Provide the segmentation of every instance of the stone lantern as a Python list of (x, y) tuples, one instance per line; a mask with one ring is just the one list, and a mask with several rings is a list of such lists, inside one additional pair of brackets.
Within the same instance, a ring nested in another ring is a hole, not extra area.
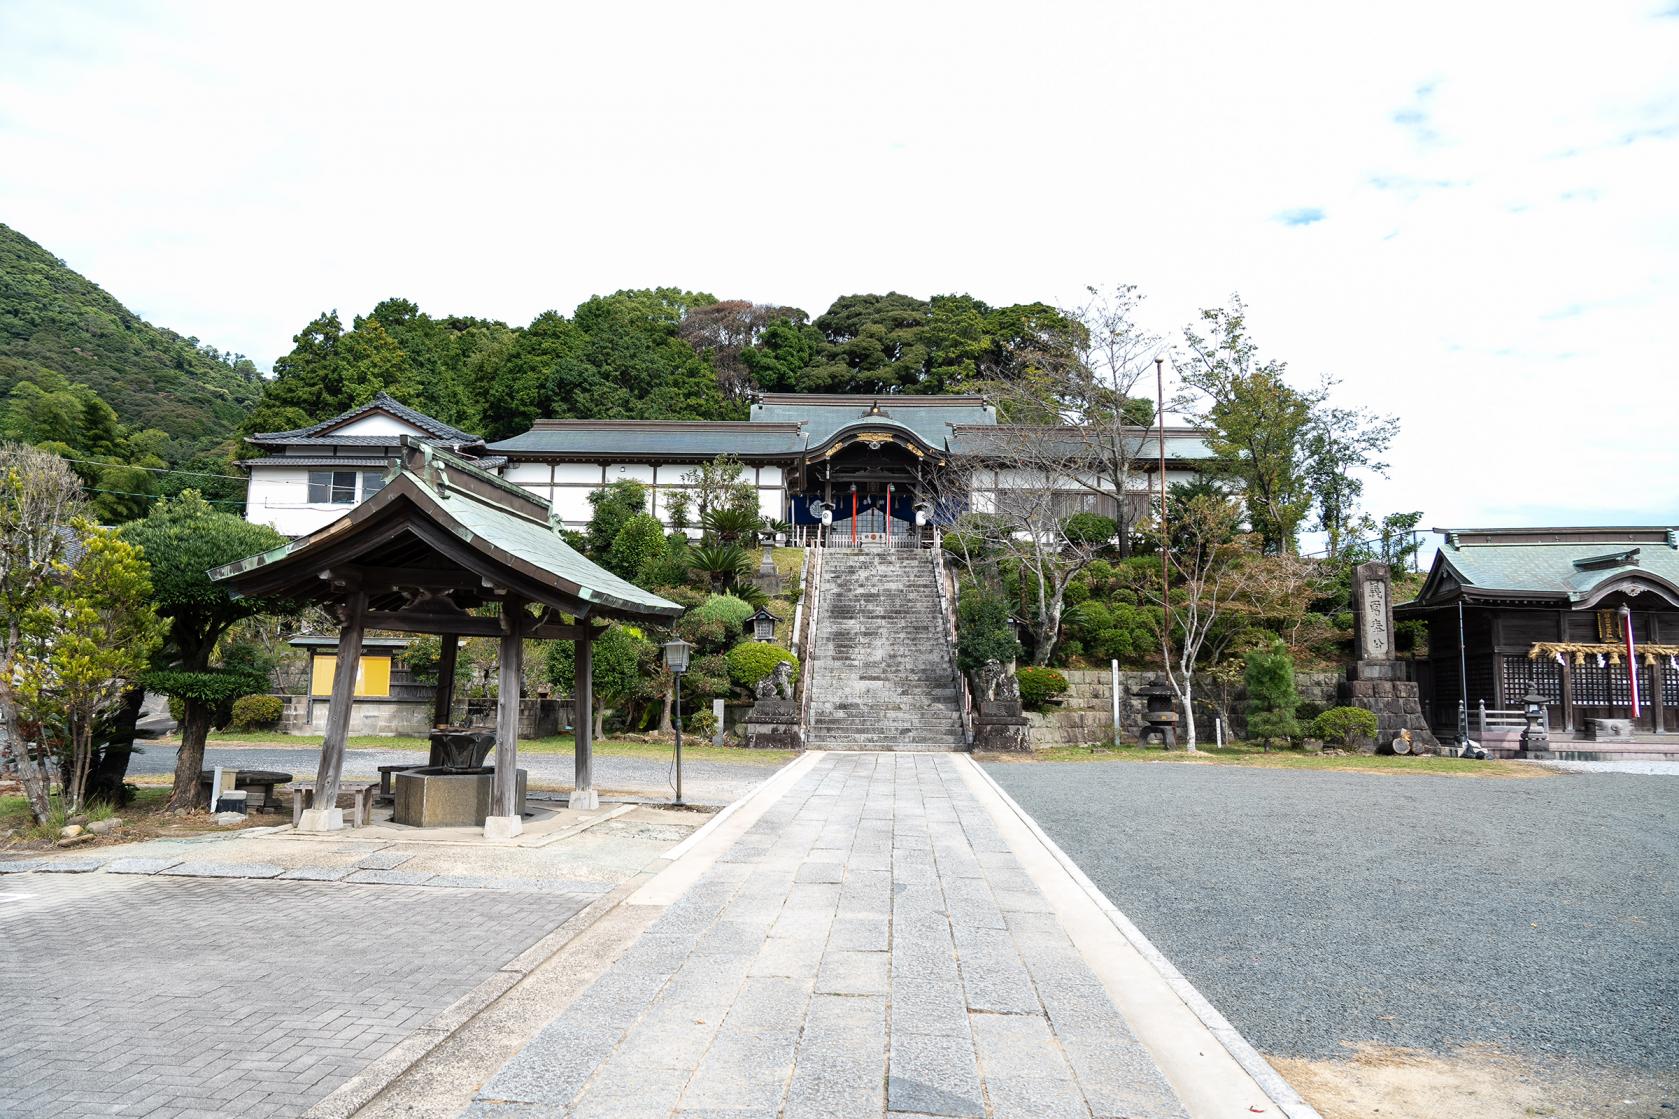
[(1549, 752), (1548, 731), (1543, 724), (1546, 701), (1546, 697), (1538, 693), (1536, 688), (1531, 688), (1523, 698), (1523, 713), (1526, 725), (1520, 735), (1521, 749), (1522, 753), (1527, 754)]
[(1173, 707), (1174, 691), (1164, 676), (1158, 676), (1140, 691), (1146, 700), (1145, 724), (1139, 732), (1139, 745), (1146, 744), (1151, 738), (1158, 737), (1165, 750), (1176, 747), (1176, 728), (1179, 717)]

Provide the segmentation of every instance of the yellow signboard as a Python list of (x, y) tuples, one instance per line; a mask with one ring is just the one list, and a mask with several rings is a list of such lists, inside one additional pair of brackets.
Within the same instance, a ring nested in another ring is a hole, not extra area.
[[(359, 659), (354, 695), (358, 697), (388, 697), (390, 693), (391, 658), (387, 656), (365, 655)], [(311, 694), (317, 696), (330, 696), (337, 659), (335, 655), (315, 655), (312, 664)]]

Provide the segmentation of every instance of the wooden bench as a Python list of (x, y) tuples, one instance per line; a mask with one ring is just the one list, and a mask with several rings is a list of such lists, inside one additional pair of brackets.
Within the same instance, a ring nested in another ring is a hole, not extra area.
[[(350, 827), (355, 828), (370, 822), (370, 811), (374, 792), (379, 786), (379, 782), (340, 782), (336, 806), (350, 809), (348, 820)], [(299, 824), (304, 810), (313, 807), (315, 782), (294, 782), (286, 787), (292, 792), (292, 811), (294, 828)]]

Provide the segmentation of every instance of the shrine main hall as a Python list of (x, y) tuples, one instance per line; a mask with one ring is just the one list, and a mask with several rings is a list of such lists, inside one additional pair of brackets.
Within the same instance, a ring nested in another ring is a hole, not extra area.
[[(1023, 429), (999, 422), (996, 407), (982, 396), (763, 394), (755, 398), (745, 421), (541, 420), (521, 435), (492, 443), (443, 423), (382, 394), (366, 404), (308, 428), (254, 435), (247, 442), (264, 455), (240, 462), (250, 475), (246, 517), (295, 537), (322, 527), (379, 490), (405, 436), (467, 458), (548, 502), (562, 526), (579, 529), (590, 519), (589, 494), (618, 479), (632, 479), (647, 488), (651, 512), (669, 524), (672, 495), (690, 488), (694, 468), (727, 454), (742, 464), (741, 480), (756, 489), (760, 514), (789, 526), (794, 543), (807, 541), (817, 532), (872, 542), (904, 540), (931, 522), (994, 508), (999, 490), (1042, 483), (1009, 466), (1015, 441), (1027, 438), (1061, 444), (1068, 462), (1076, 461), (1083, 434), (1077, 427)], [(1121, 500), (1138, 509), (1159, 489), (1160, 430), (1136, 427), (1129, 435), (1136, 470), (1125, 494), (1089, 487), (1067, 473), (1049, 483), (1064, 511), (1116, 515)], [(1166, 427), (1164, 461), (1167, 485), (1191, 479), (1210, 456), (1199, 429)]]

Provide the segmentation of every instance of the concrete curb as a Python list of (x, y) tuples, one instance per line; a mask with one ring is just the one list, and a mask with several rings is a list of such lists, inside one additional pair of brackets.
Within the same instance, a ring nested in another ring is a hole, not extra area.
[(1142, 956), (1280, 1111), (1289, 1119), (1324, 1119), (1132, 922), (1043, 830), (1037, 821), (1018, 804), (977, 761), (967, 758), (973, 770), (1021, 821), (1131, 945)]
[(691, 850), (697, 840), (715, 829), (722, 819), (770, 788), (803, 758), (788, 763), (719, 812), (695, 833), (660, 857), (665, 866), (644, 870), (595, 900), (498, 969), (435, 1017), (305, 1112), (302, 1119), (348, 1119), (391, 1087), (396, 1081), (524, 980), (527, 976), (561, 952), (608, 913), (626, 903), (674, 863), (674, 858)]

